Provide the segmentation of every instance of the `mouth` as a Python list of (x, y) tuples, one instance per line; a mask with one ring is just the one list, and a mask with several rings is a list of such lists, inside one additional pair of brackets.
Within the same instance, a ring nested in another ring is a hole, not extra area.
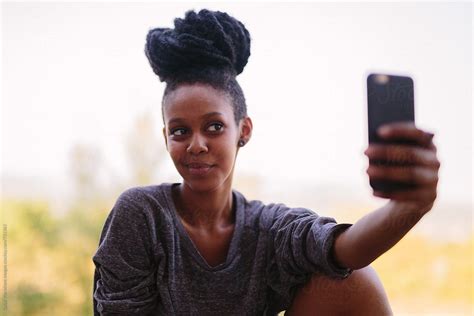
[(210, 171), (213, 166), (213, 165), (206, 164), (202, 163), (189, 163), (191, 164), (187, 164), (186, 166), (188, 170), (191, 175), (197, 175), (201, 176), (206, 174)]

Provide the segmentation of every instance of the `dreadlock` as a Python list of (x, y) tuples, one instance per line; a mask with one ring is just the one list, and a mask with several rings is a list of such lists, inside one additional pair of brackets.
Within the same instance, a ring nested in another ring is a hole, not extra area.
[(149, 30), (146, 38), (145, 53), (154, 72), (162, 82), (166, 83), (163, 99), (180, 85), (185, 84), (203, 83), (228, 94), (232, 100), (234, 116), (237, 125), (247, 114), (247, 107), (243, 92), (235, 77), (243, 71), (250, 55), (250, 34), (243, 24), (236, 19), (223, 12), (202, 9), (197, 13), (191, 10), (186, 12), (184, 19), (178, 18), (174, 20), (175, 29), (165, 28), (156, 28)]

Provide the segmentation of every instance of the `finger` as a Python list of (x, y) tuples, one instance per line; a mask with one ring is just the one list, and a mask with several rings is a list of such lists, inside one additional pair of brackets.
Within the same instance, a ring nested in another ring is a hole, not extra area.
[(437, 147), (433, 142), (432, 140), (428, 145), (427, 147), (428, 149), (434, 151), (432, 152), (437, 153)]
[(390, 144), (392, 145), (371, 144), (364, 153), (368, 156), (369, 160), (377, 160), (400, 165), (403, 164), (411, 164), (437, 168), (439, 168), (439, 162), (435, 152), (431, 149), (426, 149), (418, 147), (405, 145), (398, 145)]
[(433, 185), (437, 184), (438, 180), (438, 175), (437, 171), (430, 168), (414, 166), (382, 166), (370, 165), (367, 169), (367, 173), (371, 180), (376, 180), (393, 181), (413, 184), (426, 185)]
[(424, 189), (411, 190), (397, 191), (390, 192), (374, 191), (373, 195), (378, 197), (385, 198), (402, 201), (413, 201), (417, 200), (418, 201), (422, 200), (429, 201), (434, 201), (437, 196), (436, 188), (428, 188)]
[(393, 140), (408, 140), (413, 141), (420, 145), (425, 146), (429, 144), (433, 138), (435, 134), (428, 132), (426, 132), (416, 127), (413, 122), (395, 122), (393, 123), (385, 124), (379, 127), (377, 131), (378, 135), (384, 139), (388, 141)]

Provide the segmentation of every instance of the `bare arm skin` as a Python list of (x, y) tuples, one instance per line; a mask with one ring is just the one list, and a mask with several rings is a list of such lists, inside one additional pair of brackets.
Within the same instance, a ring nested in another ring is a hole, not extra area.
[(339, 235), (335, 241), (334, 248), (334, 255), (335, 259), (341, 266), (355, 269), (359, 269), (368, 265), (398, 242), (421, 218), (424, 215), (416, 209), (412, 209), (394, 201), (390, 201), (389, 203), (363, 217), (348, 229)]
[(416, 142), (420, 146), (371, 144), (365, 152), (369, 159), (403, 162), (403, 166), (374, 165), (370, 164), (367, 170), (370, 179), (400, 181), (417, 185), (415, 189), (391, 193), (385, 193), (374, 191), (375, 196), (391, 199), (387, 204), (363, 217), (342, 233), (338, 235), (334, 243), (333, 252), (334, 258), (341, 266), (354, 269), (360, 269), (368, 265), (398, 242), (432, 207), (437, 195), (438, 172), (440, 163), (436, 155), (436, 148), (432, 141), (433, 134), (425, 132), (417, 128), (411, 123), (394, 123), (384, 126), (389, 128), (387, 133), (379, 135), (387, 139), (398, 139), (402, 138)]

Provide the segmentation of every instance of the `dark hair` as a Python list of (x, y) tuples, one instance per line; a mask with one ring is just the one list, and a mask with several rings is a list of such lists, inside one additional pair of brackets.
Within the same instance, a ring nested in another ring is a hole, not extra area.
[(196, 83), (207, 84), (218, 90), (224, 91), (231, 97), (232, 101), (235, 120), (237, 124), (247, 115), (247, 109), (244, 94), (235, 77), (242, 72), (250, 55), (250, 34), (243, 24), (236, 19), (223, 12), (202, 9), (197, 13), (191, 10), (186, 12), (184, 19), (178, 18), (174, 20), (175, 29), (165, 28), (156, 28), (149, 31), (146, 38), (145, 53), (154, 72), (166, 86), (163, 98), (183, 83), (191, 84)]

